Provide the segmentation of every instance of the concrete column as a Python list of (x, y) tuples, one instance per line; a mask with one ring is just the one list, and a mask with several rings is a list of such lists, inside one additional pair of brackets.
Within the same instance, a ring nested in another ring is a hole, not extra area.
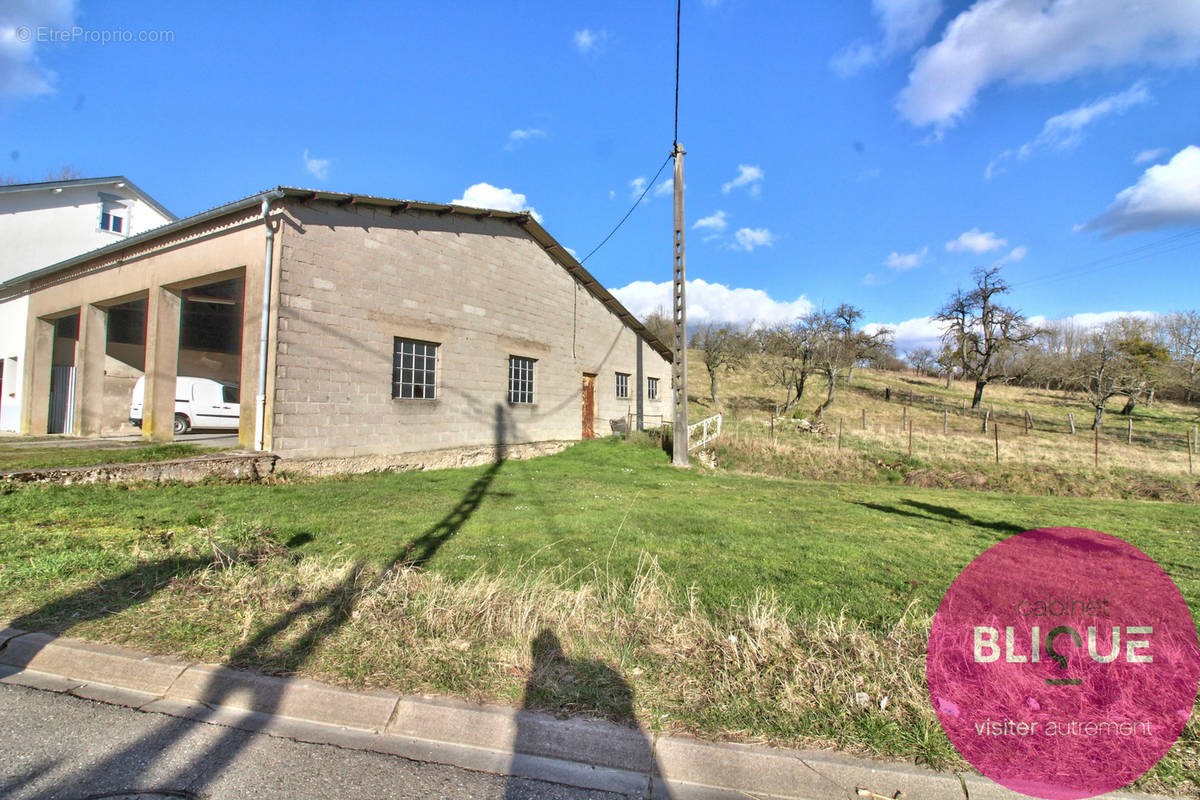
[(104, 379), (107, 336), (107, 310), (86, 303), (80, 308), (79, 327), (79, 336), (76, 346), (75, 363), (74, 434), (78, 436), (93, 437), (99, 436), (103, 420)]
[(43, 435), (47, 433), (55, 325), (54, 321), (32, 317), (28, 319), (23, 374), (23, 394), (20, 429), (24, 435)]
[(145, 367), (146, 380), (143, 413), (142, 438), (147, 441), (172, 442), (181, 316), (181, 294), (157, 285), (150, 289), (147, 304)]

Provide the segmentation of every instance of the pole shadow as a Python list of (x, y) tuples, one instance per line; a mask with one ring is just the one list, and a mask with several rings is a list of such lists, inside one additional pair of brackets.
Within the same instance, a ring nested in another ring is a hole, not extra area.
[[(279, 708), (285, 696), (282, 682), (262, 681), (254, 686), (248, 699), (242, 688), (219, 678), (211, 683), (192, 718), (170, 718), (151, 732), (88, 767), (63, 776), (33, 797), (44, 800), (69, 795), (80, 788), (122, 793), (181, 792), (201, 795), (252, 740), (243, 731), (261, 729)], [(495, 449), (493, 463), (469, 488), (463, 497), (441, 520), (399, 552), (381, 570), (361, 561), (352, 565), (343, 579), (313, 599), (297, 603), (236, 649), (224, 663), (229, 666), (262, 664), (262, 654), (271, 650), (275, 668), (291, 674), (305, 665), (321, 644), (344, 627), (361, 599), (382, 583), (395, 568), (425, 565), (480, 507), (504, 461), (509, 427), (506, 407), (495, 404)], [(137, 785), (158, 762), (144, 757), (147, 751), (164, 754), (184, 739), (194, 722), (214, 719), (216, 710), (236, 693), (239, 707), (248, 705), (256, 711), (246, 713), (236, 728), (230, 727), (209, 747), (186, 759), (155, 787)], [(13, 624), (34, 622), (110, 595), (114, 586), (127, 587), (162, 574), (162, 569), (152, 565), (95, 585), (24, 616)], [(150, 598), (166, 581), (154, 581), (152, 589), (128, 592), (120, 603), (99, 606), (90, 619), (124, 609)], [(211, 565), (209, 558), (175, 564), (166, 572), (179, 576)]]
[[(642, 797), (671, 798), (662, 781), (650, 738), (635, 717), (633, 689), (618, 672), (602, 661), (568, 658), (556, 634), (547, 627), (531, 641), (532, 666), (524, 691), (521, 711), (517, 714), (517, 725), (504, 800), (525, 800), (531, 796), (529, 780), (539, 775), (539, 760), (549, 758), (585, 760), (600, 767), (624, 770), (630, 785), (624, 788), (627, 793)], [(602, 720), (588, 725), (589, 731), (577, 727), (567, 732), (549, 727), (553, 719), (547, 712), (569, 712), (571, 716)]]

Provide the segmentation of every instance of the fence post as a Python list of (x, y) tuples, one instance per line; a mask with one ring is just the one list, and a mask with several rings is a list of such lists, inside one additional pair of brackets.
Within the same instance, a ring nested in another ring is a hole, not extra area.
[(1130, 417), (1127, 421), (1127, 444), (1132, 444), (1132, 418)]
[(908, 428), (908, 456), (911, 457), (912, 455), (912, 446), (913, 432), (911, 424)]
[(1073, 412), (1068, 412), (1068, 419), (1070, 430), (1071, 435), (1075, 435), (1076, 433), (1074, 416)]
[(775, 440), (775, 428), (774, 424), (775, 414), (769, 414), (770, 430), (771, 441), (774, 442)]
[(948, 411), (943, 409), (943, 433), (945, 436), (948, 432)]
[(1030, 425), (1030, 420), (1029, 413), (1026, 408), (1023, 412), (1024, 435), (1027, 435), (1029, 431)]
[(1194, 436), (1189, 436), (1189, 440), (1187, 448), (1188, 456), (1188, 473), (1189, 475), (1193, 474), (1193, 461), (1192, 454), (1193, 442)]
[(843, 423), (844, 422), (843, 418), (839, 415), (839, 424), (837, 444), (837, 449), (840, 450), (842, 449)]
[(961, 402), (961, 415), (965, 415), (966, 413), (966, 401), (964, 397)]
[(999, 432), (999, 424), (993, 425), (993, 430), (995, 446), (995, 463), (998, 464), (1000, 463), (999, 458), (999, 440), (998, 436)]
[(1094, 467), (1098, 470), (1099, 461), (1098, 463), (1099, 441), (1099, 426), (1093, 427), (1094, 433)]
[(908, 425), (908, 407), (904, 405), (903, 410), (903, 415), (902, 430), (907, 430), (909, 426)]
[(865, 431), (867, 430), (867, 412), (864, 406), (862, 410), (862, 430)]
[(1192, 433), (1192, 452), (1200, 452), (1200, 426), (1193, 426)]
[(985, 410), (985, 414), (983, 419), (982, 428), (982, 432), (986, 434), (988, 432), (988, 428), (991, 414), (989, 410)]

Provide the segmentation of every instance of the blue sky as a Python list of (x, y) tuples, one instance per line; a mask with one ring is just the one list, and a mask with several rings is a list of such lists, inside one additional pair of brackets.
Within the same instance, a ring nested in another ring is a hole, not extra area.
[[(691, 317), (768, 321), (847, 301), (865, 309), (867, 320), (899, 326), (901, 349), (935, 333), (926, 319), (975, 267), (1003, 262), (1015, 306), (1043, 318), (1139, 311), (1163, 312), (1200, 306), (1200, 102), (1200, 0), (848, 0), (839, 3), (684, 0), (679, 135), (685, 149)], [(280, 184), (434, 201), (535, 209), (550, 232), (582, 257), (604, 237), (671, 151), (675, 8), (673, 2), (213, 3), (0, 0), (0, 174), (33, 181), (68, 163), (87, 176), (125, 174), (181, 217)], [(671, 271), (671, 196), (653, 190), (621, 230), (586, 266), (639, 315), (666, 301)]]

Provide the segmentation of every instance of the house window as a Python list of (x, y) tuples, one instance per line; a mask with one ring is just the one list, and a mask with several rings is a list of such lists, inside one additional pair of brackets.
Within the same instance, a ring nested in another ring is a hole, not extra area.
[(103, 230), (119, 233), (123, 232), (123, 219), (117, 212), (104, 211), (101, 215), (100, 229)]
[(394, 343), (392, 398), (417, 399), (435, 399), (437, 353), (438, 345), (434, 343), (403, 339), (396, 336)]
[(127, 201), (120, 196), (99, 192), (100, 210), (99, 230), (123, 234), (128, 230), (128, 210)]
[(651, 400), (657, 400), (659, 397), (659, 379), (655, 377), (647, 377), (647, 397)]
[(509, 363), (509, 403), (534, 404), (534, 359), (516, 356), (510, 356)]
[(616, 397), (619, 399), (627, 399), (630, 397), (629, 386), (629, 381), (630, 375), (625, 373), (618, 373), (616, 375)]

